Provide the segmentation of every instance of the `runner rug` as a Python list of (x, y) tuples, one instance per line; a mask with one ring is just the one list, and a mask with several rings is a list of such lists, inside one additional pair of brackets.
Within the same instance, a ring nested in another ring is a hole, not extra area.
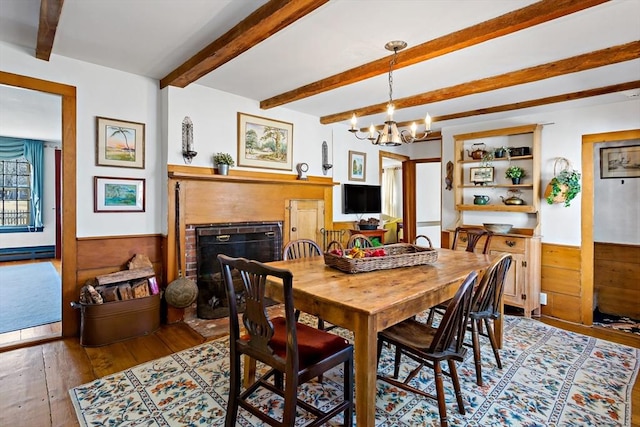
[[(629, 426), (631, 422), (631, 394), (639, 366), (640, 350), (558, 329), (531, 319), (506, 316), (504, 347), (501, 351), (503, 370), (497, 369), (488, 341), (482, 341), (484, 387), (476, 386), (472, 352), (458, 368), (465, 401), (466, 415), (458, 414), (451, 384), (445, 376), (449, 426)], [(224, 426), (229, 379), (228, 338), (222, 338), (94, 381), (69, 390), (81, 426), (113, 425), (140, 426)], [(377, 381), (376, 426), (424, 426), (439, 425), (437, 402)], [(322, 385), (314, 381), (300, 388), (299, 394), (313, 405), (327, 407), (341, 395), (342, 370), (337, 368), (325, 375)], [(427, 367), (414, 381), (416, 386), (435, 394), (432, 374)], [(393, 369), (393, 356), (390, 349), (384, 349), (379, 369), (385, 375)], [(276, 414), (280, 407), (276, 397), (265, 394), (254, 397)], [(241, 409), (237, 425), (258, 426), (263, 424)], [(403, 359), (401, 375), (412, 369), (410, 361)], [(301, 412), (296, 426), (306, 424), (305, 414)], [(338, 416), (329, 425), (341, 425), (342, 419)], [(338, 328), (340, 334), (349, 338), (349, 332)]]
[(61, 321), (62, 303), (61, 278), (51, 262), (41, 262), (0, 267), (0, 333), (9, 332), (47, 324)]

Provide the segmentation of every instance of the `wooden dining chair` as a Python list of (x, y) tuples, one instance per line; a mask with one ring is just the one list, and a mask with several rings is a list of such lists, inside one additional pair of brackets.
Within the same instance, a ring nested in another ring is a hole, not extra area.
[[(512, 255), (504, 253), (492, 263), (483, 276), (477, 288), (474, 293), (470, 315), (470, 327), (472, 334), (472, 343), (476, 373), (476, 381), (479, 386), (483, 385), (481, 369), (481, 358), (479, 338), (480, 333), (488, 337), (493, 351), (498, 368), (502, 370), (502, 365), (493, 326), (493, 321), (497, 320), (501, 314), (500, 306), (507, 274), (512, 262)], [(484, 329), (481, 327), (484, 322)]]
[[(226, 427), (235, 427), (239, 406), (271, 426), (293, 426), (296, 418), (296, 410), (298, 406), (316, 417), (312, 425), (321, 425), (343, 412), (345, 426), (352, 426), (353, 418), (353, 346), (344, 338), (295, 322), (293, 296), (293, 275), (289, 270), (272, 267), (262, 263), (242, 258), (232, 258), (221, 254), (217, 256), (221, 266), (229, 305), (230, 341), (230, 388), (225, 423)], [(341, 364), (343, 365), (344, 395), (342, 401), (323, 411), (297, 397), (297, 387)], [(265, 291), (267, 281), (270, 277), (280, 279), (283, 284), (284, 317), (270, 318), (267, 313)], [(241, 379), (241, 355), (264, 364), (271, 368), (243, 391)], [(266, 411), (251, 400), (263, 389), (281, 397), (284, 401), (281, 420), (273, 418), (271, 406)], [(246, 333), (240, 335), (236, 290), (231, 273), (232, 269), (239, 270), (246, 304), (242, 319)]]
[[(283, 250), (283, 260), (295, 259), (322, 255), (322, 251), (319, 245), (311, 239), (298, 239), (297, 240), (293, 240), (286, 244)], [(318, 318), (318, 329), (327, 331), (335, 328), (334, 324), (326, 327), (322, 318)], [(296, 321), (300, 317), (300, 310), (295, 310)]]
[[(378, 335), (378, 363), (384, 344), (395, 346), (395, 359), (393, 377), (378, 375), (378, 378), (402, 389), (413, 392), (437, 401), (439, 411), (441, 427), (446, 427), (448, 423), (447, 419), (443, 375), (449, 376), (453, 384), (459, 413), (465, 415), (464, 405), (455, 361), (462, 362), (467, 351), (463, 344), (471, 306), (473, 289), (477, 280), (477, 274), (474, 270), (467, 277), (457, 291), (448, 307), (437, 329), (414, 319), (408, 319), (381, 331)], [(434, 373), (436, 388), (436, 396), (409, 385), (410, 381), (417, 375), (424, 366), (432, 368)], [(418, 366), (409, 373), (402, 382), (398, 378), (401, 359), (403, 355), (417, 362)], [(446, 360), (450, 372), (443, 371), (441, 365)]]
[(310, 239), (299, 239), (290, 241), (286, 244), (283, 250), (283, 260), (296, 259), (305, 257), (318, 256), (322, 256), (322, 250), (318, 244), (314, 241)]
[[(466, 240), (466, 246), (465, 250), (469, 252), (475, 252), (477, 245), (484, 236), (486, 237), (482, 251), (483, 254), (488, 254), (490, 249), (490, 243), (493, 233), (483, 228), (477, 227), (457, 227), (455, 230), (453, 241), (451, 248), (456, 250), (459, 242), (464, 243)], [(463, 238), (462, 234), (466, 234)]]
[(359, 247), (362, 248), (370, 248), (374, 246), (371, 240), (366, 236), (362, 234), (353, 234), (349, 239), (347, 243), (347, 248)]
[[(475, 250), (482, 237), (487, 236), (482, 251), (483, 254), (488, 254), (490, 249), (490, 243), (493, 233), (483, 228), (477, 227), (457, 227), (455, 230), (454, 237), (451, 249), (456, 250), (459, 242), (466, 243), (465, 251), (470, 252), (475, 252)], [(436, 313), (443, 314), (449, 302), (445, 301), (430, 309), (427, 321), (428, 324), (432, 324)]]

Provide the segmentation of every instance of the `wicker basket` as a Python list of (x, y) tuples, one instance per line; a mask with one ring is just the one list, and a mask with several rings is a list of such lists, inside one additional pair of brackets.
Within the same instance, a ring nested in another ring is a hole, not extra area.
[(349, 273), (354, 273), (367, 272), (376, 270), (397, 268), (432, 263), (438, 260), (438, 252), (432, 248), (422, 247), (407, 243), (401, 243), (382, 246), (388, 255), (380, 257), (350, 258), (331, 253), (330, 251), (334, 245), (344, 251), (341, 244), (337, 241), (333, 241), (328, 245), (327, 250), (324, 254), (325, 264), (330, 267)]

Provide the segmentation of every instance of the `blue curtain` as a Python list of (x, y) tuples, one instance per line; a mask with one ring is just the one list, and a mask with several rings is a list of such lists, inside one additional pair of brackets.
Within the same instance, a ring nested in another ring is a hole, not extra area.
[(44, 144), (42, 141), (7, 137), (0, 137), (0, 160), (12, 160), (23, 156), (31, 165), (31, 224), (36, 227), (43, 227), (42, 212), (42, 205), (44, 166)]

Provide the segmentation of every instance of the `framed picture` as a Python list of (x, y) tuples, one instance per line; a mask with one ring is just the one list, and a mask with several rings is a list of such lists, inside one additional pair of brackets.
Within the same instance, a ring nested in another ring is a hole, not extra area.
[(640, 177), (640, 145), (629, 145), (631, 146), (608, 147), (600, 148), (601, 179), (612, 178), (635, 178)]
[(97, 117), (97, 136), (96, 165), (101, 166), (108, 166), (138, 168), (143, 169), (145, 166), (145, 124), (125, 121), (101, 117)]
[(366, 181), (366, 153), (351, 151), (349, 151), (349, 180), (358, 181)]
[(470, 170), (470, 181), (473, 183), (480, 183), (493, 182), (494, 178), (494, 167), (471, 167)]
[(238, 166), (288, 170), (292, 170), (293, 130), (293, 124), (242, 113), (238, 113)]
[(94, 212), (145, 212), (145, 179), (106, 177), (94, 176)]

